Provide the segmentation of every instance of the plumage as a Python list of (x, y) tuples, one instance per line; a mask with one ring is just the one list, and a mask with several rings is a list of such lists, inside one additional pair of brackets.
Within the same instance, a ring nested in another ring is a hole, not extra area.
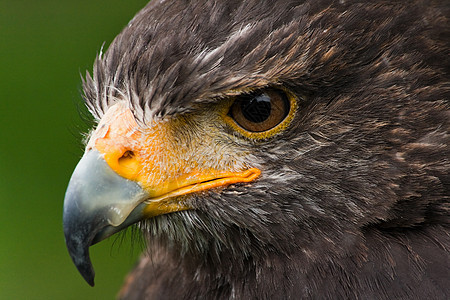
[[(92, 75), (88, 74), (83, 82), (84, 100), (99, 124), (115, 104), (124, 103), (143, 132), (151, 131), (163, 137), (146, 161), (152, 161), (163, 170), (151, 180), (168, 180), (178, 174), (187, 174), (199, 166), (236, 171), (252, 167), (262, 171), (256, 180), (179, 196), (183, 209), (141, 220), (138, 225), (147, 241), (147, 249), (134, 271), (128, 277), (119, 297), (126, 299), (444, 299), (450, 298), (449, 173), (449, 132), (450, 8), (446, 1), (202, 1), (159, 1), (153, 0), (134, 17), (104, 53), (98, 54)], [(285, 90), (297, 100), (292, 121), (272, 135), (257, 139), (245, 136), (215, 118), (218, 108), (238, 96), (268, 89)], [(94, 148), (101, 129), (99, 125), (90, 136), (87, 151)]]

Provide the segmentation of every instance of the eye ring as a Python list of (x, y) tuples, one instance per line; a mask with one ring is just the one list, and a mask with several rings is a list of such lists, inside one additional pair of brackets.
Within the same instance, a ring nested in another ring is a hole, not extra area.
[(245, 136), (252, 139), (265, 139), (277, 133), (286, 128), (294, 117), (297, 107), (297, 102), (295, 97), (287, 91), (281, 89), (271, 88), (267, 88), (249, 93), (242, 94), (234, 97), (232, 102), (228, 107), (228, 111), (224, 119), (234, 129)]

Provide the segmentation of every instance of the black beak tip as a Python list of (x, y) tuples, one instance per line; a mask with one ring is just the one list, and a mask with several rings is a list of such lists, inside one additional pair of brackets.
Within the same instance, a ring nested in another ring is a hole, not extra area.
[(95, 285), (94, 281), (95, 273), (92, 266), (90, 263), (90, 262), (85, 265), (78, 265), (77, 268), (80, 273), (85, 280), (89, 285), (93, 287)]
[(90, 286), (94, 286), (94, 280), (95, 274), (90, 258), (89, 253), (88, 246), (83, 246), (88, 244), (82, 243), (78, 243), (73, 240), (66, 240), (66, 244), (73, 262), (81, 275)]

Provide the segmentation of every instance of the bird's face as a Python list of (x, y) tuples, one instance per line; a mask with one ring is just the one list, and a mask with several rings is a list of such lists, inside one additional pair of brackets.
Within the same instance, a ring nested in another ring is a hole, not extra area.
[[(417, 210), (408, 201), (417, 194), (407, 191), (412, 168), (405, 157), (418, 145), (403, 146), (416, 141), (416, 121), (420, 121), (424, 132), (434, 130), (441, 116), (428, 114), (423, 102), (416, 101), (400, 83), (417, 80), (406, 76), (405, 66), (414, 65), (392, 45), (404, 40), (401, 32), (386, 34), (385, 20), (396, 8), (364, 4), (364, 16), (350, 4), (307, 1), (234, 1), (163, 2), (154, 0), (143, 9), (95, 62), (93, 74), (87, 76), (83, 86), (86, 105), (99, 123), (90, 134), (85, 154), (73, 173), (66, 195), (64, 209), (64, 230), (68, 247), (75, 264), (88, 282), (93, 284), (93, 272), (88, 253), (89, 246), (138, 221), (150, 240), (163, 235), (174, 244), (185, 243), (191, 251), (204, 250), (216, 244), (215, 250), (235, 249), (234, 253), (263, 252), (273, 246), (277, 253), (294, 246), (310, 258), (321, 259), (323, 253), (314, 249), (328, 249), (335, 255), (346, 253), (365, 225), (390, 220), (406, 220), (408, 226), (423, 219), (402, 217)], [(388, 28), (403, 28), (400, 20)], [(423, 195), (433, 193), (431, 189), (419, 191)]]
[[(153, 121), (148, 124), (138, 124), (130, 108), (125, 101), (117, 101), (106, 110), (95, 130), (90, 134), (85, 153), (74, 172), (66, 194), (64, 221), (67, 244), (76, 265), (89, 283), (94, 282), (88, 254), (88, 247), (134, 223), (162, 215), (187, 210), (203, 209), (212, 204), (208, 202), (212, 193), (218, 195), (220, 202), (215, 204), (215, 213), (219, 213), (221, 209), (233, 208), (243, 213), (245, 209), (256, 209), (243, 201), (239, 206), (234, 202), (242, 194), (252, 197), (252, 190), (244, 185), (252, 183), (260, 177), (262, 170), (269, 171), (255, 151), (273, 138), (287, 131), (296, 114), (299, 98), (284, 89), (266, 88), (255, 91), (238, 93), (207, 103), (197, 104), (188, 112)], [(222, 191), (231, 185), (235, 186), (229, 197), (223, 196)], [(266, 173), (266, 181), (271, 177)]]

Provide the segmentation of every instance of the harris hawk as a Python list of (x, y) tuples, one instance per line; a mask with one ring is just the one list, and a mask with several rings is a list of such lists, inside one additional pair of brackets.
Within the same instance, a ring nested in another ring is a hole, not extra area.
[(84, 102), (98, 123), (87, 137), (85, 153), (74, 171), (65, 196), (63, 221), (66, 243), (74, 264), (88, 283), (94, 285), (94, 273), (88, 251), (90, 246), (132, 225), (141, 230), (147, 242), (147, 249), (119, 295), (125, 299), (449, 299), (449, 188), (449, 120), (449, 5), (444, 1), (284, 1), (153, 0), (136, 15), (111, 44), (106, 52), (98, 55), (92, 72), (83, 81)]

